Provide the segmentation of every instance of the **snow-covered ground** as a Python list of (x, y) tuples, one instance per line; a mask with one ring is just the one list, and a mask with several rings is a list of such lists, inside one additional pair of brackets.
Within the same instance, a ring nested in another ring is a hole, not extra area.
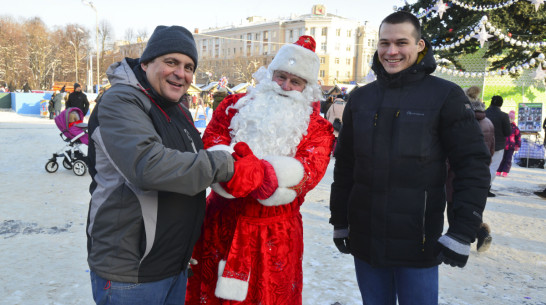
[[(89, 198), (88, 188), (90, 181), (89, 174), (79, 177), (61, 166), (56, 173), (47, 173), (44, 168), (48, 158), (66, 144), (59, 138), (59, 132), (52, 120), (36, 117), (18, 115), (12, 112), (2, 111), (0, 118), (0, 304), (92, 304), (86, 253), (85, 228)], [(492, 191), (499, 196), (489, 199), (483, 219), (492, 227), (493, 244), (486, 253), (476, 253), (474, 244), (467, 266), (462, 270), (444, 265), (440, 267), (440, 304), (460, 305), (477, 304), (546, 304), (546, 201), (531, 193), (546, 188), (545, 170), (521, 168), (515, 165), (507, 178), (496, 178)], [(328, 224), (329, 214), (328, 204), (333, 165), (333, 159), (324, 178), (307, 197), (302, 209), (305, 239), (303, 304), (310, 305), (339, 303), (343, 305), (362, 303), (356, 283), (351, 255), (341, 255), (331, 241), (332, 227)]]

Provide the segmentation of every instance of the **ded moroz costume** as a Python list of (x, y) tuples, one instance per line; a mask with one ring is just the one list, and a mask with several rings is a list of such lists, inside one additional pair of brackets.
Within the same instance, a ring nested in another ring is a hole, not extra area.
[[(281, 48), (268, 68), (261, 67), (254, 75), (259, 84), (246, 94), (229, 95), (217, 108), (203, 136), (205, 149), (225, 148), (239, 142), (245, 142), (264, 165), (264, 186), (242, 198), (234, 198), (222, 184), (215, 184), (207, 200), (207, 208), (202, 235), (194, 250), (193, 257), (198, 261), (188, 285), (186, 304), (301, 304), (303, 239), (302, 217), (299, 210), (307, 193), (317, 185), (323, 176), (329, 163), (332, 144), (334, 139), (332, 125), (319, 115), (321, 92), (317, 82), (319, 62), (314, 50), (314, 40), (308, 36), (302, 36), (296, 44), (285, 45)], [(304, 79), (307, 83), (303, 91), (284, 91), (272, 78), (274, 71), (284, 71)]]

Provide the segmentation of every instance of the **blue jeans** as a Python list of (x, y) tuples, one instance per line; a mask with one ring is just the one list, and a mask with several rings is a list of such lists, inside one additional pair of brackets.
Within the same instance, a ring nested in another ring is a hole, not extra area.
[(99, 276), (95, 273), (91, 271), (91, 281), (93, 298), (97, 305), (183, 305), (185, 301), (186, 286), (187, 280), (187, 271), (180, 273), (180, 275), (167, 278), (156, 282), (138, 283), (139, 284), (109, 281)]
[(400, 305), (438, 305), (438, 266), (427, 268), (394, 267), (386, 268), (375, 268), (363, 261), (355, 257), (355, 267), (358, 285), (361, 293), (364, 305), (396, 305), (397, 299)]

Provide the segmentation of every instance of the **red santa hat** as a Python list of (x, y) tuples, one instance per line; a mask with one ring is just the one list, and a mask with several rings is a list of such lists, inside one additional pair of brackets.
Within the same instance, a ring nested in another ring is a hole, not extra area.
[(303, 35), (293, 44), (285, 45), (281, 47), (268, 67), (269, 71), (273, 72), (278, 70), (287, 72), (293, 74), (306, 80), (308, 84), (317, 84), (320, 64), (319, 59), (315, 52), (316, 43), (313, 37)]

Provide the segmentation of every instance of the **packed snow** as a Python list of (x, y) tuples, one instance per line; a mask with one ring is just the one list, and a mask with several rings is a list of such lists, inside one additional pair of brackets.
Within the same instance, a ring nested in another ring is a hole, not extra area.
[[(52, 155), (65, 145), (59, 136), (59, 131), (52, 120), (35, 116), (22, 116), (10, 111), (0, 111), (0, 118), (0, 290), (0, 304), (12, 305), (19, 304), (93, 304), (86, 258), (86, 241), (85, 228), (88, 209), (90, 176), (86, 174), (80, 177), (60, 166), (56, 173), (45, 172), (45, 164)], [(543, 190), (546, 186), (545, 169), (525, 168), (514, 165), (507, 178), (497, 177), (492, 190), (498, 197), (488, 199), (484, 220), (491, 226), (493, 239), (492, 247), (484, 253), (477, 253), (474, 244), (466, 267), (462, 269), (441, 265), (440, 270), (440, 304), (460, 305), (481, 304), (546, 304), (546, 200), (534, 195), (533, 191)], [(329, 222), (329, 196), (334, 162), (333, 158), (325, 176), (319, 185), (307, 195), (301, 210), (303, 216), (305, 250), (303, 264), (304, 276), (303, 305), (345, 305), (362, 304), (355, 277), (352, 256), (339, 253), (332, 242), (332, 228)]]

